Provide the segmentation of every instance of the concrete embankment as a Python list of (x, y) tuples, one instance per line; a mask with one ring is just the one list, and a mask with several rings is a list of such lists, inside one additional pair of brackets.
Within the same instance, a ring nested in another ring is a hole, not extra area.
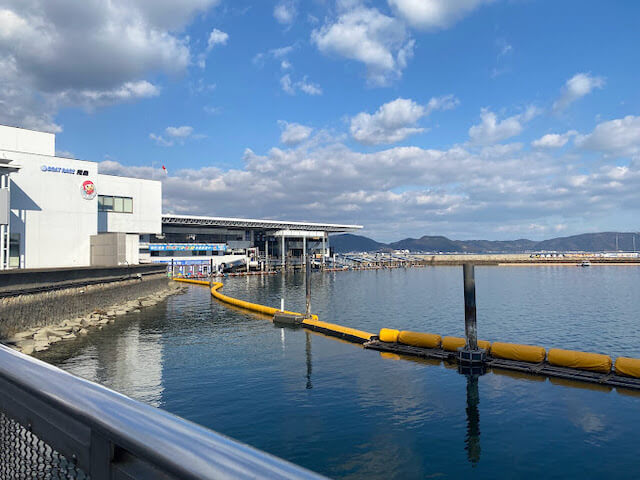
[(107, 272), (88, 268), (82, 277), (83, 269), (66, 269), (36, 272), (30, 277), (28, 271), (21, 271), (12, 284), (10, 278), (0, 276), (0, 338), (5, 343), (13, 346), (24, 353), (46, 350), (52, 344), (62, 340), (69, 340), (89, 332), (90, 328), (101, 328), (114, 321), (116, 317), (155, 304), (170, 295), (181, 291), (180, 287), (166, 278), (163, 267), (149, 266), (145, 268), (110, 268)]

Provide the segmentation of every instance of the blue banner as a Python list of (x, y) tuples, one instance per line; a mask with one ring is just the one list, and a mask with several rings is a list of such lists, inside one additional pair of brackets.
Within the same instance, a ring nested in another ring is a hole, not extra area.
[(183, 244), (179, 243), (152, 243), (148, 245), (150, 251), (226, 251), (227, 247), (226, 244), (216, 244), (194, 243), (187, 243)]

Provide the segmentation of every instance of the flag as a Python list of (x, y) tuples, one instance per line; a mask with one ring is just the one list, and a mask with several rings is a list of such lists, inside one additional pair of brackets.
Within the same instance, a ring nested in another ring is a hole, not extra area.
[(168, 171), (164, 165), (162, 165), (162, 169), (165, 174), (168, 174)]

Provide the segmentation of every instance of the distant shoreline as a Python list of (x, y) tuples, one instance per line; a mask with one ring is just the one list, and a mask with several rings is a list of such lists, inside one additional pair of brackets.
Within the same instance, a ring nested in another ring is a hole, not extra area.
[(447, 265), (461, 265), (465, 263), (473, 263), (477, 265), (512, 266), (574, 266), (579, 265), (584, 261), (588, 261), (592, 265), (627, 266), (631, 265), (640, 266), (640, 258), (608, 258), (588, 255), (572, 257), (531, 258), (529, 254), (472, 254), (468, 255), (452, 254), (439, 254), (437, 255), (415, 255), (415, 257), (420, 258), (419, 263), (432, 266)]

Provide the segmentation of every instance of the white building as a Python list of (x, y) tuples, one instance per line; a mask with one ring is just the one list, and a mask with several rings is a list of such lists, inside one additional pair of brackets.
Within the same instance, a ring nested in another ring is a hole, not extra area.
[(247, 267), (282, 268), (303, 264), (307, 254), (323, 265), (330, 256), (329, 234), (359, 230), (362, 226), (250, 219), (162, 214), (162, 182), (99, 174), (98, 163), (55, 156), (55, 135), (0, 125), (0, 269), (122, 265), (144, 262), (164, 263), (187, 271), (202, 273), (242, 259)]
[(99, 174), (96, 162), (57, 157), (55, 153), (55, 135), (0, 125), (0, 245), (0, 268), (37, 268), (129, 264), (138, 263), (139, 234), (161, 234), (161, 209), (162, 195), (160, 182)]

